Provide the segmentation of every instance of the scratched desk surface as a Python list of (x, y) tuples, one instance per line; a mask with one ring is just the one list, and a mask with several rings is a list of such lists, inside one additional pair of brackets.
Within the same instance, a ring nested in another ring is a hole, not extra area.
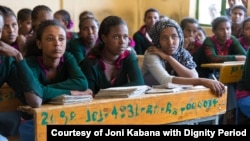
[(133, 98), (105, 99), (97, 99), (87, 103), (74, 104), (70, 105), (50, 105), (46, 104), (39, 108), (32, 108), (28, 106), (20, 106), (19, 110), (25, 111), (34, 114), (36, 138), (36, 141), (42, 141), (46, 140), (46, 125), (51, 124), (79, 124), (83, 125), (86, 124), (137, 124), (164, 124), (171, 123), (217, 115), (225, 113), (226, 109), (227, 96), (226, 91), (223, 96), (219, 98), (212, 94), (210, 90), (206, 88), (198, 88), (174, 93), (156, 94), (148, 94), (144, 96)]

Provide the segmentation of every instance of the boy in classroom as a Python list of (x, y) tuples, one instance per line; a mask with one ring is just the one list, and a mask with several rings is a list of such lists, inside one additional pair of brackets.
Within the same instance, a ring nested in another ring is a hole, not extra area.
[(98, 34), (99, 42), (94, 48), (92, 48), (86, 57), (83, 61), (81, 61), (79, 65), (86, 76), (88, 80), (89, 87), (96, 95), (100, 89), (121, 86), (135, 86), (144, 85), (144, 81), (138, 63), (137, 57), (135, 53), (128, 45), (129, 40), (128, 29), (126, 22), (121, 18), (117, 16), (108, 16), (101, 22)]
[[(43, 93), (38, 81), (36, 81), (31, 71), (23, 57), (21, 53), (16, 49), (10, 46), (2, 41), (0, 41), (0, 75), (1, 73), (0, 82), (0, 87), (5, 83), (11, 87), (14, 90), (17, 97), (19, 99), (24, 103), (28, 104), (32, 107), (36, 108), (40, 106), (42, 101), (41, 100)], [(15, 111), (11, 111), (9, 112), (0, 112), (0, 140), (3, 141), (8, 140), (4, 137), (18, 135), (18, 128), (20, 121), (21, 117), (19, 112)], [(3, 15), (0, 11), (0, 39), (2, 34), (2, 29), (4, 26), (4, 20)]]
[[(92, 91), (88, 88), (88, 84), (87, 80), (85, 76), (81, 70), (72, 54), (65, 52), (66, 48), (66, 30), (64, 26), (57, 20), (46, 20), (42, 22), (37, 28), (33, 42), (35, 42), (36, 46), (28, 47), (28, 49), (34, 48), (32, 54), (26, 58), (27, 63), (31, 69), (34, 76), (37, 79), (41, 86), (44, 94), (42, 98), (44, 104), (51, 99), (63, 94), (71, 95), (75, 96), (80, 95), (92, 95)], [(24, 118), (24, 122), (21, 123), (19, 129), (20, 137), (20, 141), (30, 141), (34, 140), (34, 121), (32, 116), (27, 116), (22, 118)]]
[(149, 34), (152, 39), (154, 46), (150, 46), (146, 51), (144, 55), (144, 60), (142, 66), (142, 71), (145, 82), (145, 84), (150, 86), (157, 85), (167, 86), (170, 83), (185, 85), (202, 85), (211, 89), (211, 91), (219, 97), (225, 92), (224, 84), (215, 80), (203, 78), (198, 78), (198, 74), (195, 69), (196, 65), (192, 58), (191, 54), (183, 47), (184, 39), (182, 30), (177, 22), (171, 19), (166, 20), (161, 20), (157, 22), (150, 31)]

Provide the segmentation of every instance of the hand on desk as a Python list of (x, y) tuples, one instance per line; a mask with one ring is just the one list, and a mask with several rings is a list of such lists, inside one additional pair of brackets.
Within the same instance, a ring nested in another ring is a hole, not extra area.
[(221, 97), (224, 92), (225, 92), (225, 88), (224, 84), (216, 80), (209, 79), (203, 78), (201, 78), (201, 81), (202, 85), (206, 87), (211, 89), (211, 91), (219, 97)]
[(79, 91), (75, 90), (71, 91), (71, 95), (75, 96), (86, 95), (92, 95), (93, 97), (93, 93), (91, 89), (88, 89), (84, 91)]
[(246, 56), (244, 55), (236, 55), (235, 57), (236, 61), (245, 61), (246, 60)]

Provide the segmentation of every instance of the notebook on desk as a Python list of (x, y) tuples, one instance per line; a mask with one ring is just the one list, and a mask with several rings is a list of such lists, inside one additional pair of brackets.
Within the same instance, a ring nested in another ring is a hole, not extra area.
[(197, 89), (204, 88), (203, 86), (199, 86), (187, 85), (176, 84), (172, 83), (167, 83), (169, 84), (158, 85), (152, 86), (151, 89), (150, 88), (147, 92), (146, 90), (146, 94), (150, 94), (163, 93), (172, 93), (181, 91), (186, 90), (193, 89)]
[(95, 96), (95, 98), (128, 98), (135, 97), (139, 96), (144, 95), (147, 90), (151, 88), (150, 87), (146, 85), (141, 85), (143, 86), (138, 86), (116, 87), (108, 88), (104, 89), (100, 89), (100, 90)]
[(64, 105), (69, 104), (82, 103), (92, 101), (93, 99), (92, 95), (85, 95), (77, 96), (67, 95), (63, 94), (65, 95), (61, 95), (52, 99), (48, 102), (49, 104)]
[(171, 93), (178, 92), (184, 89), (181, 88), (153, 88), (149, 89), (147, 92), (146, 90), (146, 94), (150, 94), (163, 93)]

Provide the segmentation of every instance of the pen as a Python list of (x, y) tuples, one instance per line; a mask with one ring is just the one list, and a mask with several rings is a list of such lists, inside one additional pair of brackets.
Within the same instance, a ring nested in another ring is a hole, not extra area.
[(217, 81), (218, 81), (214, 74), (212, 74), (212, 78)]

